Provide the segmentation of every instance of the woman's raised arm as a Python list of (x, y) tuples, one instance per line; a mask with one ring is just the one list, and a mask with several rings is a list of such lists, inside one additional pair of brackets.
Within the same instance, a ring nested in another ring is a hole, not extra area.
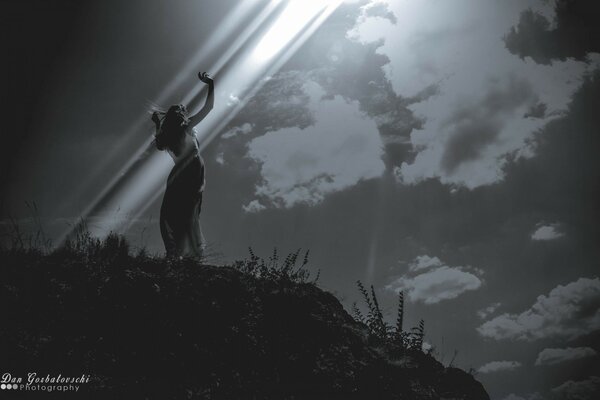
[(205, 118), (212, 109), (214, 105), (214, 82), (207, 72), (198, 73), (198, 76), (201, 81), (208, 85), (208, 92), (206, 101), (203, 107), (194, 115), (190, 119), (190, 127), (194, 127)]

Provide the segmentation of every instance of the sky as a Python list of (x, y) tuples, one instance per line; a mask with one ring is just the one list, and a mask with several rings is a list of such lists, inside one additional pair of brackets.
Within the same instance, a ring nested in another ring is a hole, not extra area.
[[(583, 0), (359, 0), (343, 2), (282, 64), (257, 76), (260, 83), (252, 92), (242, 58), (261, 42), (247, 42), (215, 75), (216, 103), (230, 112), (202, 152), (206, 165), (206, 184), (201, 221), (215, 261), (220, 264), (245, 257), (249, 246), (266, 258), (276, 246), (280, 253), (310, 248), (310, 269), (320, 271), (319, 286), (334, 293), (349, 310), (354, 301), (361, 302), (355, 280), (374, 285), (387, 318), (393, 322), (398, 290), (406, 293), (406, 327), (425, 319), (426, 341), (441, 362), (474, 371), (493, 399), (592, 399), (600, 392), (600, 280), (598, 276), (599, 240), (599, 161), (600, 41), (597, 5)], [(120, 175), (125, 164), (136, 157), (156, 157), (161, 173), (141, 164), (135, 168), (135, 180), (158, 179), (170, 163), (168, 155), (143, 149), (153, 132), (148, 111), (154, 103), (164, 107), (190, 99), (190, 89), (199, 87), (195, 73), (215, 65), (268, 1), (256, 0), (249, 17), (230, 25), (230, 37), (220, 41), (218, 34), (241, 1), (135, 1), (125, 2), (27, 1), (2, 3), (2, 74), (1, 218), (5, 233), (14, 219), (24, 231), (42, 228), (53, 239), (78, 220), (106, 184)], [(135, 246), (163, 252), (157, 218), (163, 186), (159, 187), (139, 212), (126, 214), (114, 200), (86, 215), (89, 226), (101, 233), (107, 221), (127, 221), (122, 231)], [(120, 185), (125, 192), (136, 191), (133, 178)], [(202, 102), (198, 93), (191, 97), (191, 108)]]

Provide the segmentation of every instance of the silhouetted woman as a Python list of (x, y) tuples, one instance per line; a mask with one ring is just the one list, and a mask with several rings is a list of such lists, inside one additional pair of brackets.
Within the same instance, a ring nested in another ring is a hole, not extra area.
[(183, 256), (202, 257), (203, 253), (204, 242), (199, 219), (205, 182), (204, 163), (199, 152), (199, 144), (194, 132), (193, 127), (203, 120), (213, 107), (214, 101), (214, 84), (212, 78), (205, 72), (198, 74), (199, 79), (208, 85), (208, 95), (205, 104), (199, 112), (189, 118), (185, 106), (180, 104), (171, 106), (167, 112), (155, 111), (152, 115), (152, 120), (156, 126), (155, 141), (156, 147), (160, 150), (166, 150), (174, 160), (175, 164), (168, 177), (166, 190), (163, 199), (160, 212), (160, 228), (162, 237), (168, 257), (179, 257)]

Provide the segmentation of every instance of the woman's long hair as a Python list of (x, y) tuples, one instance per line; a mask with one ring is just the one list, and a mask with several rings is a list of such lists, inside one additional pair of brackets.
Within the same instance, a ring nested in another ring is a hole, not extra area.
[(173, 144), (179, 141), (186, 134), (186, 130), (190, 123), (186, 107), (180, 104), (173, 105), (165, 112), (156, 108), (154, 111), (159, 117), (160, 121), (159, 129), (155, 135), (155, 144), (158, 150), (164, 150), (173, 146)]

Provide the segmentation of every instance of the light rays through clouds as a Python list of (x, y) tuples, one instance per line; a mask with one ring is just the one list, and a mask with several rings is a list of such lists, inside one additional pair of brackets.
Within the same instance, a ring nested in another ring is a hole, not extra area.
[[(216, 82), (216, 99), (214, 109), (196, 129), (201, 149), (205, 148), (272, 74), (276, 73), (283, 65), (315, 31), (339, 6), (344, 0), (275, 0), (268, 3), (256, 15), (243, 31), (234, 38), (235, 28), (252, 13), (256, 13), (256, 1), (242, 1), (220, 25), (219, 29), (207, 40), (178, 75), (166, 85), (157, 98), (157, 102), (165, 101), (183, 82), (188, 75), (195, 74), (202, 60), (218, 49), (223, 53), (207, 70), (214, 74)], [(98, 223), (89, 227), (91, 235), (101, 236), (111, 231), (120, 231), (129, 227), (129, 221), (140, 215), (161, 195), (165, 180), (172, 165), (170, 159), (157, 151), (145, 156), (152, 142), (150, 138), (143, 143), (115, 177), (100, 191), (95, 199), (83, 212), (83, 221), (93, 215), (98, 217)], [(123, 140), (127, 139), (142, 128), (147, 115), (141, 115), (132, 125)], [(184, 97), (183, 103), (188, 104), (202, 95), (202, 87), (198, 85)], [(109, 154), (104, 159), (104, 166), (108, 165), (114, 155)], [(61, 235), (60, 244), (70, 234), (70, 230)], [(129, 218), (115, 218), (115, 211)], [(231, 43), (226, 49), (226, 43)]]

